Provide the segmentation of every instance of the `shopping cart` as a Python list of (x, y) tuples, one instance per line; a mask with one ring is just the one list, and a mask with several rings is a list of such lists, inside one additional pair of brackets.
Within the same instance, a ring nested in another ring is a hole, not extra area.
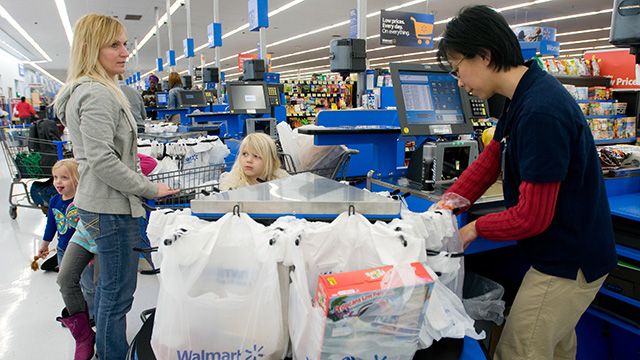
[(48, 197), (44, 194), (45, 202), (34, 201), (31, 190), (35, 183), (42, 184), (37, 180), (48, 179), (48, 189), (51, 196), (55, 195), (51, 179), (51, 170), (54, 164), (60, 159), (71, 156), (70, 143), (66, 141), (53, 141), (34, 138), (29, 137), (29, 127), (16, 127), (14, 128), (2, 128), (1, 135), (2, 148), (12, 181), (9, 193), (9, 212), (11, 219), (17, 219), (17, 207), (40, 208), (46, 213)]
[(209, 165), (149, 175), (149, 179), (153, 182), (164, 183), (173, 188), (179, 188), (180, 192), (175, 195), (156, 200), (147, 201), (147, 205), (153, 208), (185, 208), (190, 206), (190, 201), (210, 194), (214, 192), (218, 192), (219, 177), (224, 172), (231, 169), (233, 163), (222, 163)]
[(431, 42), (433, 35), (433, 24), (428, 23), (418, 22), (414, 17), (410, 17), (414, 24), (416, 36), (418, 40), (418, 44), (421, 44), (424, 39), (425, 44), (429, 44)]
[(353, 149), (346, 149), (342, 154), (337, 157), (331, 162), (325, 163), (318, 167), (305, 170), (298, 170), (290, 154), (279, 152), (279, 157), (283, 167), (290, 175), (308, 172), (331, 179), (338, 180), (346, 180), (348, 167), (351, 156), (359, 154), (359, 150)]

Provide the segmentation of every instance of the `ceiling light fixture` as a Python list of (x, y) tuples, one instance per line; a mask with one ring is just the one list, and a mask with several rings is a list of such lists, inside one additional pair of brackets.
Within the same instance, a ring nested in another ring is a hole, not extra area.
[(600, 41), (607, 41), (610, 39), (607, 37), (603, 37), (605, 38), (597, 38), (581, 40), (564, 42), (560, 42), (560, 45), (568, 45), (586, 43)]
[(611, 13), (613, 9), (603, 9), (605, 10), (587, 12), (557, 17), (544, 19), (540, 20), (527, 22), (518, 24), (510, 25), (512, 28), (515, 27), (534, 25), (544, 23), (571, 19), (584, 17), (597, 15), (602, 14)]
[(68, 39), (69, 45), (71, 47), (73, 39), (73, 31), (70, 22), (66, 5), (64, 0), (54, 0), (61, 20), (64, 28), (67, 39)]
[(611, 29), (610, 27), (605, 27), (603, 28), (591, 29), (576, 31), (562, 33), (558, 33), (557, 32), (556, 37), (560, 37), (564, 36), (580, 34), (587, 33), (602, 31), (607, 31)]
[[(138, 46), (134, 49), (137, 53), (151, 38), (155, 33), (156, 27), (155, 23), (151, 28), (138, 44)], [(170, 14), (173, 15), (182, 4), (181, 0), (176, 0), (170, 7)], [(157, 25), (159, 31), (159, 28), (166, 23), (167, 19), (167, 13), (165, 12), (159, 19)], [(133, 55), (133, 50), (132, 52), (127, 59), (131, 59)], [(146, 74), (150, 74), (153, 70), (152, 71)]]
[[(0, 38), (0, 43), (11, 50), (16, 53), (22, 57), (27, 61), (31, 61), (29, 58), (13, 47), (1, 39)], [(21, 62), (25, 60), (20, 60), (14, 57), (14, 60), (15, 58), (16, 62)], [(12, 55), (8, 54), (6, 54), (10, 56)]]
[(44, 74), (61, 85), (63, 86), (66, 84), (45, 70), (34, 62), (27, 62), (27, 64), (28, 64)]
[(17, 30), (47, 61), (51, 62), (52, 60), (48, 55), (29, 34), (21, 27), (18, 23), (7, 11), (1, 4), (0, 7), (0, 17), (5, 18), (5, 20)]

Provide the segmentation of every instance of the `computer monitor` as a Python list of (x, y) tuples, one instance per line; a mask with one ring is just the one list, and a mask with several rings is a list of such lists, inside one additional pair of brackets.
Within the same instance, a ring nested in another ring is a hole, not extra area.
[(178, 93), (179, 107), (202, 107), (207, 105), (204, 95), (203, 91), (199, 90), (183, 90)]
[(276, 118), (249, 118), (245, 120), (246, 132), (247, 135), (253, 133), (264, 133), (268, 135), (274, 139), (277, 139), (276, 126)]
[(166, 92), (160, 92), (156, 93), (156, 106), (159, 107), (166, 107), (168, 103), (168, 93)]
[(441, 67), (419, 64), (397, 63), (391, 63), (390, 66), (399, 120), (403, 135), (428, 136), (473, 133), (473, 125), (468, 119), (457, 81), (447, 70)]
[(227, 82), (227, 90), (230, 112), (240, 114), (266, 114), (271, 112), (271, 108), (268, 102), (268, 97), (267, 88), (263, 82)]

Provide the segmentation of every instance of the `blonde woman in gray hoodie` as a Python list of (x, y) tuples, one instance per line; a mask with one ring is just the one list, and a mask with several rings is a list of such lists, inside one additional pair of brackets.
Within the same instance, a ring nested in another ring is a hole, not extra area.
[[(95, 239), (100, 266), (100, 276), (95, 298), (96, 318), (96, 348), (100, 360), (125, 359), (128, 347), (126, 336), (126, 313), (130, 310), (136, 285), (138, 257), (131, 249), (140, 243), (139, 218), (145, 216), (141, 198), (157, 198), (177, 193), (178, 189), (171, 189), (165, 184), (153, 183), (141, 174), (137, 156), (137, 128), (127, 100), (118, 86), (117, 76), (124, 73), (128, 55), (125, 27), (112, 16), (90, 14), (79, 19), (75, 26), (66, 85), (60, 90), (55, 102), (55, 112), (68, 129), (75, 157), (79, 164), (80, 178), (75, 200), (81, 220), (90, 236)], [(90, 336), (91, 329), (83, 312), (65, 314), (77, 344)], [(76, 355), (76, 360), (90, 355), (88, 350)]]

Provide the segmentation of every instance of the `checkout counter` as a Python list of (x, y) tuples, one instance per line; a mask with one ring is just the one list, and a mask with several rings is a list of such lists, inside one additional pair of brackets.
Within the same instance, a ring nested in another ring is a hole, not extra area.
[(205, 126), (216, 124), (220, 127), (220, 135), (224, 138), (242, 139), (248, 134), (254, 132), (264, 132), (276, 139), (276, 122), (286, 121), (285, 111), (281, 103), (281, 92), (278, 84), (267, 84), (263, 82), (228, 82), (226, 86), (228, 101), (228, 106), (210, 111), (191, 112), (181, 119), (181, 125), (185, 128), (192, 130), (198, 130)]
[[(477, 156), (478, 149), (476, 141), (456, 139), (456, 135), (472, 132), (470, 103), (463, 107), (466, 97), (460, 94), (456, 81), (444, 69), (412, 64), (391, 64), (395, 84), (399, 84), (396, 94), (398, 110), (378, 110), (324, 111), (319, 113), (318, 123), (321, 127), (299, 129), (300, 133), (312, 134), (316, 145), (343, 145), (361, 150), (360, 154), (351, 159), (349, 175), (368, 176), (368, 187), (375, 191), (399, 189), (404, 194), (411, 193), (410, 210), (423, 211), (437, 199), (437, 194), (446, 183), (459, 175)], [(372, 220), (389, 220), (400, 216), (400, 201), (393, 200), (310, 174), (300, 174), (291, 177), (190, 201), (193, 215), (205, 218), (218, 218), (231, 211), (248, 213), (252, 218), (268, 221), (287, 215), (312, 219), (333, 218), (343, 211), (356, 211)], [(485, 359), (477, 340), (463, 339), (452, 345), (442, 345), (445, 353), (456, 354), (440, 358)], [(417, 148), (430, 147), (429, 151), (417, 151), (408, 170), (405, 165), (405, 144), (408, 140), (415, 142)], [(235, 111), (245, 106), (235, 102), (236, 96), (230, 89), (230, 105)], [(252, 100), (259, 96), (259, 92), (244, 92), (243, 98)], [(498, 191), (487, 198), (487, 203), (501, 199)], [(221, 115), (210, 114), (212, 119)], [(420, 205), (414, 208), (413, 201)]]

